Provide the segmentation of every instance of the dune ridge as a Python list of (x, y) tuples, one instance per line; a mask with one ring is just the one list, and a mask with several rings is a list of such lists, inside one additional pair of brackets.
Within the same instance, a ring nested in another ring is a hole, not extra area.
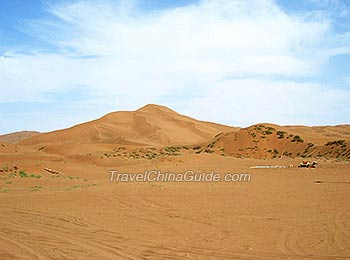
[(37, 150), (46, 147), (44, 151), (57, 154), (82, 154), (87, 151), (92, 152), (106, 149), (108, 154), (110, 149), (102, 145), (114, 145), (134, 147), (152, 146), (156, 147), (177, 146), (189, 146), (191, 151), (196, 154), (205, 153), (214, 153), (224, 156), (230, 156), (240, 158), (252, 158), (311, 157), (343, 158), (350, 159), (350, 125), (328, 126), (284, 126), (268, 123), (260, 123), (244, 128), (227, 126), (198, 120), (178, 113), (164, 106), (150, 104), (134, 111), (125, 111), (113, 112), (95, 120), (73, 126), (69, 128), (42, 134), (38, 134), (20, 141), (18, 144), (22, 146), (35, 146)]

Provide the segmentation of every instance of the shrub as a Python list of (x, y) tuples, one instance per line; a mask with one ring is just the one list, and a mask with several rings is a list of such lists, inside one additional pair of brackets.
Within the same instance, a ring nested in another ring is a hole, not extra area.
[(22, 170), (22, 171), (19, 172), (19, 176), (22, 178), (28, 177), (27, 173), (26, 172)]
[(294, 136), (291, 142), (303, 143), (304, 141), (300, 136), (296, 135), (297, 136)]
[(287, 133), (284, 131), (277, 131), (276, 134), (278, 135), (278, 139), (283, 139), (285, 134)]
[(339, 140), (335, 141), (331, 141), (326, 144), (326, 146), (335, 145), (342, 145), (340, 146), (346, 145), (346, 144), (345, 140)]

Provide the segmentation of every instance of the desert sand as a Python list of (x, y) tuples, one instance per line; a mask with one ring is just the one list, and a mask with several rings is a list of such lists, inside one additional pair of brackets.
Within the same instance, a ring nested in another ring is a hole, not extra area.
[[(33, 136), (14, 143), (0, 141), (0, 205), (2, 216), (0, 223), (0, 259), (174, 259), (350, 259), (350, 203), (349, 126), (314, 128), (301, 126), (285, 127), (268, 124), (258, 124), (245, 129), (199, 121), (179, 114), (165, 107), (151, 105), (133, 112), (115, 112), (94, 121), (78, 125), (71, 128)], [(248, 173), (252, 176), (249, 182), (110, 182), (110, 170), (127, 173), (139, 173), (148, 170), (170, 171), (180, 173), (190, 170), (195, 172)], [(297, 168), (301, 160), (317, 160), (319, 164), (315, 169)], [(287, 166), (283, 168), (252, 169), (258, 165)], [(53, 169), (60, 173), (53, 173), (44, 169)]]

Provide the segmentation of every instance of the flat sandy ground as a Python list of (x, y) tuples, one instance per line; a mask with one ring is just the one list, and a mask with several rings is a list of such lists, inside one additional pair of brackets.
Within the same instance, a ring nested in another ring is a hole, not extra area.
[[(247, 159), (236, 159), (214, 155), (191, 155), (174, 157), (170, 160), (133, 160), (123, 165), (96, 166), (87, 162), (53, 160), (49, 158), (40, 158), (0, 156), (0, 168), (16, 166), (26, 170), (27, 176), (23, 177), (5, 172), (0, 172), (0, 207), (1, 211), (0, 232), (0, 259), (76, 259), (221, 259), (350, 259), (350, 163), (320, 160), (318, 169), (287, 168), (283, 169), (249, 169), (255, 165), (297, 165), (300, 160), (294, 159), (257, 160)], [(244, 183), (221, 182), (217, 183), (125, 183), (109, 182), (109, 169), (132, 173), (156, 169), (180, 172), (191, 170), (200, 172), (213, 170), (222, 173), (251, 173), (251, 181)], [(63, 171), (64, 175), (55, 175), (44, 171), (45, 167)]]

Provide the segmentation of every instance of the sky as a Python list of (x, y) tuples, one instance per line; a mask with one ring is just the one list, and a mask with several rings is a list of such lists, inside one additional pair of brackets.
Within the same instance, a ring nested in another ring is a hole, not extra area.
[(24, 130), (51, 131), (95, 119), (113, 111), (135, 110), (149, 103), (167, 106), (180, 113), (202, 120), (243, 127), (256, 123), (267, 122), (285, 125), (333, 125), (350, 124), (350, 0), (161, 0), (0, 0), (0, 134)]

